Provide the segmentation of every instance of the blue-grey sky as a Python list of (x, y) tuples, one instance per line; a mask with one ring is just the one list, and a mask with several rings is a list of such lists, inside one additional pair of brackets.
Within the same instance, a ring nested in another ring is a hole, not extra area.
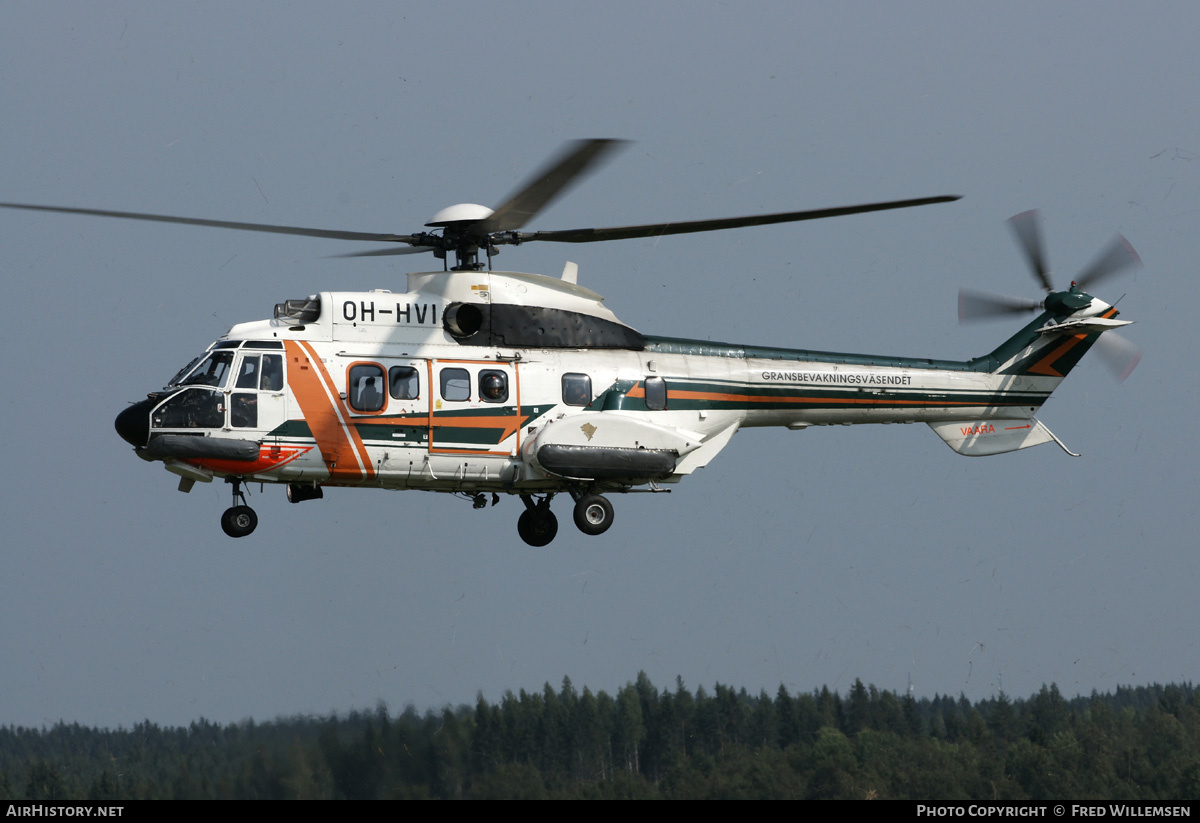
[(1197, 506), (1196, 262), (1200, 143), (1195, 3), (431, 3), (2, 3), (0, 8), (0, 199), (369, 231), (413, 232), (443, 205), (465, 201), (494, 205), (568, 138), (620, 136), (637, 142), (534, 221), (543, 229), (694, 219), (956, 193), (956, 204), (741, 231), (586, 246), (504, 248), (497, 267), (557, 274), (569, 258), (621, 319), (648, 333), (781, 346), (948, 358), (984, 354), (1017, 325), (957, 326), (959, 286), (1038, 296), (1003, 220), (1040, 206), (1050, 259), (1063, 285), (1119, 230), (1139, 250), (1146, 268), (1097, 291), (1119, 305), (1146, 357), (1123, 385), (1089, 357), (1039, 415), (1081, 458), (1048, 446), (983, 460), (958, 457), (924, 426), (745, 431), (707, 468), (666, 495), (620, 495), (613, 529), (593, 539), (565, 524), (552, 546), (532, 550), (515, 536), (516, 501), (480, 512), (448, 495), (331, 489), (323, 501), (291, 506), (277, 487), (252, 497), (261, 522), (254, 536), (232, 542), (218, 528), (229, 490), (218, 483), (180, 495), (173, 475), (137, 459), (111, 426), (118, 411), (157, 387), (233, 323), (269, 317), (274, 302), (327, 289), (405, 288), (404, 272), (430, 264), (426, 258), (327, 259), (351, 248), (329, 241), (31, 213), (0, 213), (5, 455), (0, 483), (4, 529), (0, 590), (0, 724), (228, 721), (411, 703), (423, 709), (562, 681), (612, 690), (644, 670), (656, 684), (846, 690), (856, 679), (918, 694), (1026, 695), (1053, 681), (1067, 694), (1196, 677), (1199, 565), (1190, 519)]

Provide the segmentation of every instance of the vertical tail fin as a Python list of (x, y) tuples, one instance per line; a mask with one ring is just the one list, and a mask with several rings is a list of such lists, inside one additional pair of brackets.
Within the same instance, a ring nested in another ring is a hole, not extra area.
[[(1127, 323), (1114, 320), (1118, 313), (1114, 307), (1078, 292), (1073, 286), (1072, 291), (1052, 294), (1046, 299), (1047, 310), (989, 354), (970, 361), (995, 374), (1022, 375), (1063, 378), (1071, 371), (1105, 331)], [(1085, 303), (1082, 307), (1074, 308), (1080, 302)]]

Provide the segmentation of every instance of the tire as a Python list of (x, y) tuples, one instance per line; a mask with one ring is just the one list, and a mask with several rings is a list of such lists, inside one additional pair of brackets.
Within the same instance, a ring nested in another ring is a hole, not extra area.
[(258, 521), (257, 516), (253, 509), (247, 506), (242, 505), (229, 508), (221, 516), (221, 527), (228, 536), (234, 538), (240, 538), (251, 534), (256, 528)]
[(611, 527), (614, 517), (614, 509), (609, 500), (602, 495), (590, 494), (582, 497), (576, 502), (573, 513), (574, 523), (584, 533), (590, 535), (598, 535), (603, 533)]
[(550, 510), (528, 509), (519, 516), (517, 527), (520, 538), (530, 546), (541, 547), (549, 544), (557, 534), (558, 525), (556, 516)]

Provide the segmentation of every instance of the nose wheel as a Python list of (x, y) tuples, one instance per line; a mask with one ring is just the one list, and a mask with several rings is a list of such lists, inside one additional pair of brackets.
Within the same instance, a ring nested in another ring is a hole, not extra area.
[(255, 530), (258, 520), (256, 513), (248, 506), (240, 505), (229, 508), (222, 514), (221, 525), (224, 532), (232, 538), (240, 538), (248, 535)]
[(254, 510), (246, 504), (245, 494), (242, 490), (240, 479), (230, 477), (229, 481), (233, 486), (233, 499), (234, 505), (223, 513), (221, 517), (221, 528), (229, 537), (240, 538), (251, 534), (255, 529), (258, 523), (258, 519)]

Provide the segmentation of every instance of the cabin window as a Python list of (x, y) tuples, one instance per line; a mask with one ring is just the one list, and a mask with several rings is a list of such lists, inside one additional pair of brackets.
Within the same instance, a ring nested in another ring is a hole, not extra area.
[(186, 378), (181, 381), (179, 385), (196, 385), (216, 387), (223, 387), (232, 364), (234, 353), (226, 350), (213, 352), (200, 363)]
[(590, 404), (592, 397), (591, 379), (589, 375), (576, 373), (563, 374), (562, 381), (562, 400), (566, 405), (575, 406), (585, 406)]
[(383, 384), (384, 374), (382, 367), (373, 363), (360, 363), (350, 367), (348, 381), (348, 398), (351, 408), (360, 412), (377, 412), (383, 409), (384, 402)]
[(440, 386), (442, 398), (448, 401), (466, 401), (470, 399), (471, 385), (469, 372), (465, 369), (455, 368), (447, 368), (440, 371)]
[(482, 370), (479, 374), (479, 398), (485, 402), (494, 403), (504, 403), (509, 397), (507, 376), (503, 371), (495, 370)]
[(419, 373), (416, 368), (405, 366), (394, 366), (389, 369), (389, 378), (390, 394), (392, 398), (400, 400), (413, 400), (419, 398)]
[(654, 410), (661, 410), (666, 408), (667, 404), (667, 388), (666, 381), (660, 377), (648, 377), (645, 381), (645, 401), (647, 409)]
[(259, 386), (261, 390), (277, 392), (283, 390), (283, 355), (271, 354), (262, 355), (261, 381)]

